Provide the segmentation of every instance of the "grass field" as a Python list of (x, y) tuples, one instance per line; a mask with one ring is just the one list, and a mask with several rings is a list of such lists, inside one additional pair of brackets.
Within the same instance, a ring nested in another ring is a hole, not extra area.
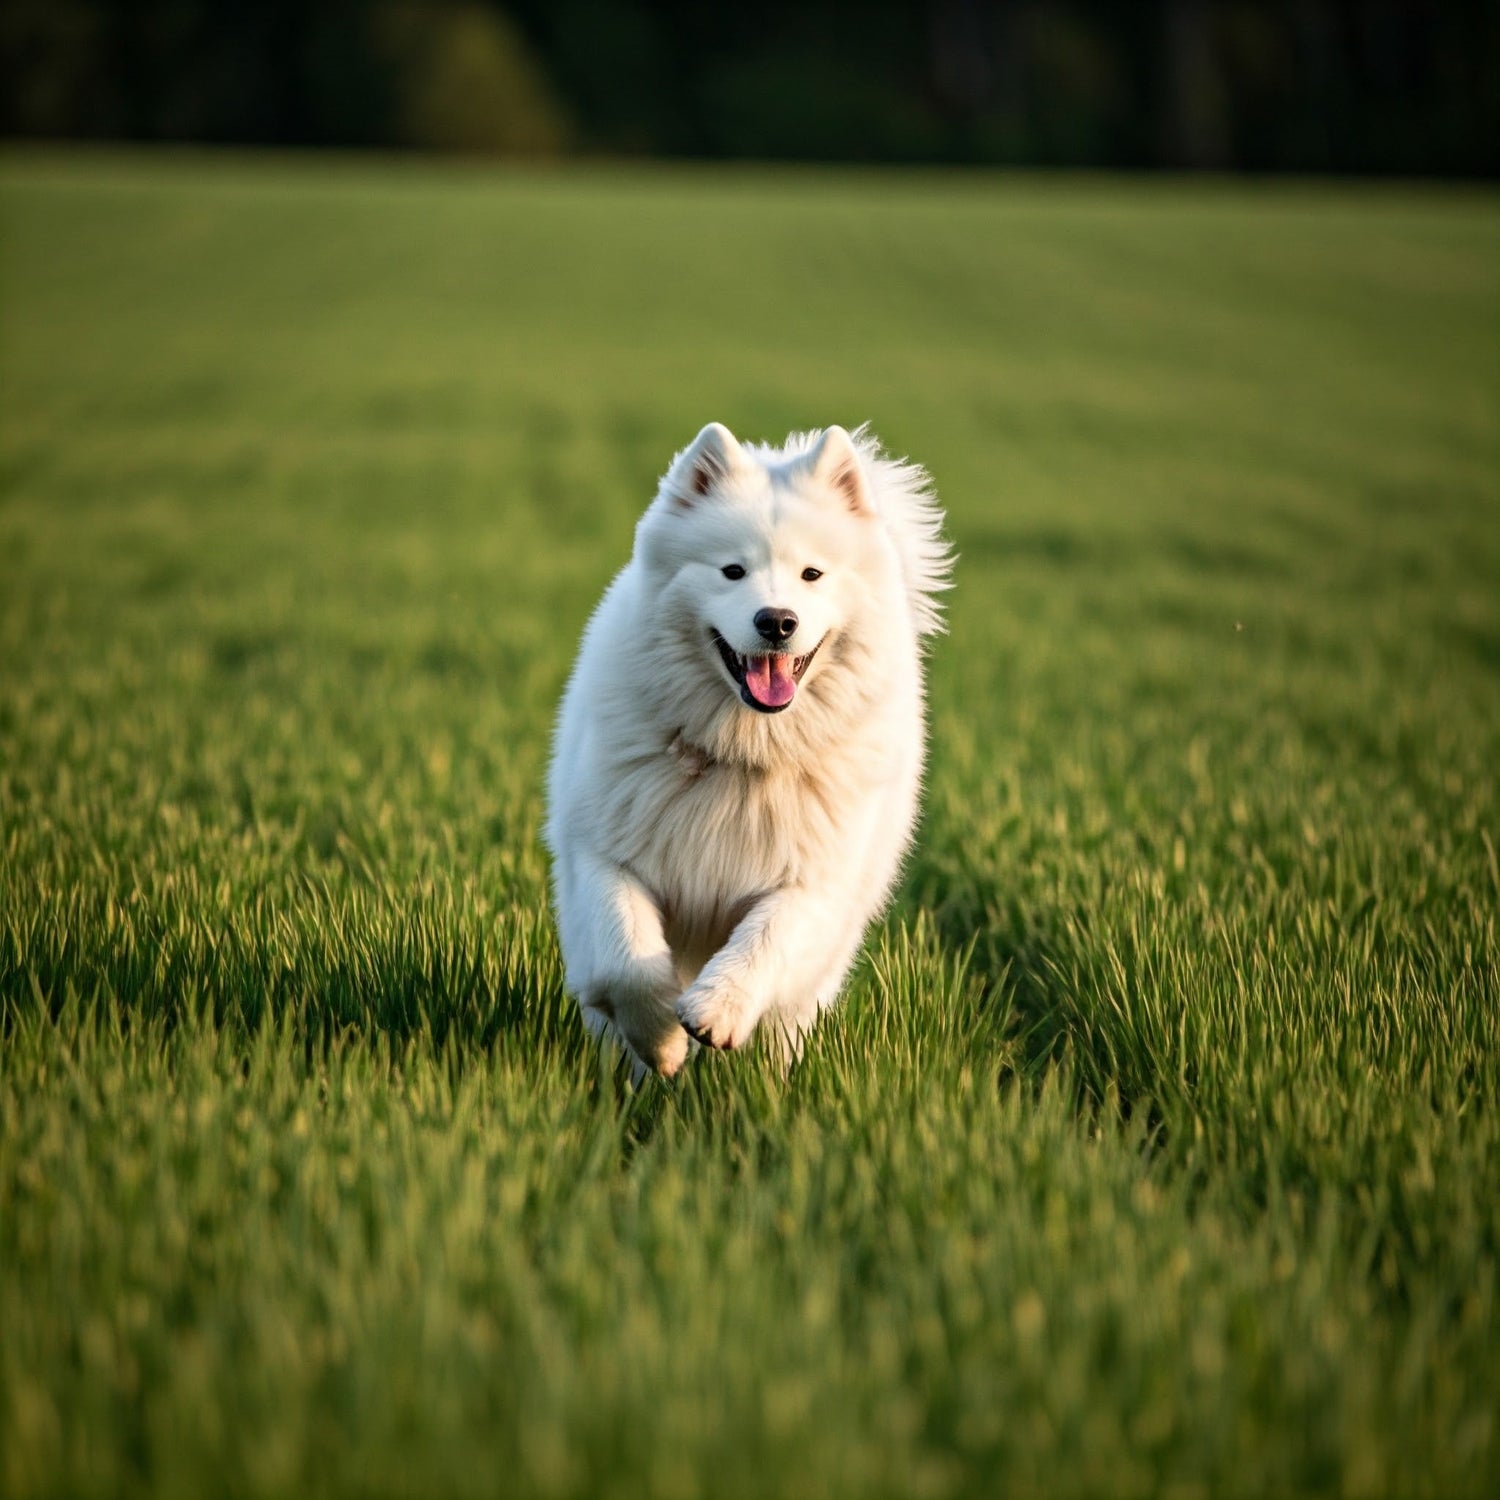
[[(0, 1490), (7, 1494), (878, 1495), (1484, 1495), (1500, 1489), (1500, 218), (1493, 194), (1372, 188), (678, 171), (521, 175), (374, 163), (11, 154), (4, 162), (0, 266)], [(668, 456), (712, 417), (750, 438), (864, 418), (935, 474), (962, 560), (932, 672), (933, 763), (921, 845), (846, 999), (787, 1081), (756, 1056), (700, 1056), (677, 1082), (632, 1089), (589, 1049), (561, 983), (538, 833), (549, 721), (579, 632)]]

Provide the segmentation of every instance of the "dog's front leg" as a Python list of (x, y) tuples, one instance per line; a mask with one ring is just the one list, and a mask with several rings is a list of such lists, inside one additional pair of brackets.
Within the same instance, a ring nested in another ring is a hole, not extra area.
[(727, 1050), (744, 1046), (768, 1009), (798, 999), (804, 989), (810, 994), (827, 967), (833, 950), (844, 940), (844, 923), (839, 912), (804, 888), (788, 888), (767, 894), (746, 914), (728, 939), (677, 1002), (677, 1014), (684, 1028), (703, 1045)]
[(638, 1062), (668, 1077), (679, 1070), (690, 1046), (672, 1005), (681, 987), (653, 896), (630, 871), (611, 861), (588, 855), (570, 859), (559, 872), (559, 925), (568, 989), (578, 997), (590, 1033), (620, 1035)]

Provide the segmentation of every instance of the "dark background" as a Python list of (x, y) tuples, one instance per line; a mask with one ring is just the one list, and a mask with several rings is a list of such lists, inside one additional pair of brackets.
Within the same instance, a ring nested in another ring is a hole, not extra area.
[(13, 137), (432, 149), (535, 156), (567, 154), (1495, 176), (1500, 165), (1500, 4), (1474, 0), (937, 0), (717, 5), (688, 0), (193, 0), (7, 0), (0, 12), (0, 130)]

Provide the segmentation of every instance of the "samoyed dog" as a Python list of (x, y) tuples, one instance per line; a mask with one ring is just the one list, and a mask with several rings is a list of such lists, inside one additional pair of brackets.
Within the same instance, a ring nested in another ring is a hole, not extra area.
[(836, 1000), (868, 925), (886, 903), (913, 832), (925, 753), (922, 639), (942, 628), (937, 598), (952, 567), (939, 509), (922, 468), (886, 457), (864, 428), (792, 435), (782, 447), (744, 445), (714, 422), (674, 459), (636, 530), (634, 552), (591, 618), (559, 713), (550, 772), (547, 832), (566, 982), (591, 1033), (624, 1043), (640, 1073), (675, 1074), (695, 1042), (717, 1049), (741, 1048), (759, 1028), (788, 1063), (821, 1010)]

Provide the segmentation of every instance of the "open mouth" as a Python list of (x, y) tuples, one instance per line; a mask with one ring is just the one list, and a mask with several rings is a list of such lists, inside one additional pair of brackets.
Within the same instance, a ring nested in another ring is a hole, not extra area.
[(822, 645), (821, 641), (803, 656), (793, 656), (788, 651), (746, 656), (736, 653), (717, 631), (711, 628), (710, 634), (728, 671), (738, 685), (742, 701), (760, 713), (779, 713), (791, 703), (805, 670)]

